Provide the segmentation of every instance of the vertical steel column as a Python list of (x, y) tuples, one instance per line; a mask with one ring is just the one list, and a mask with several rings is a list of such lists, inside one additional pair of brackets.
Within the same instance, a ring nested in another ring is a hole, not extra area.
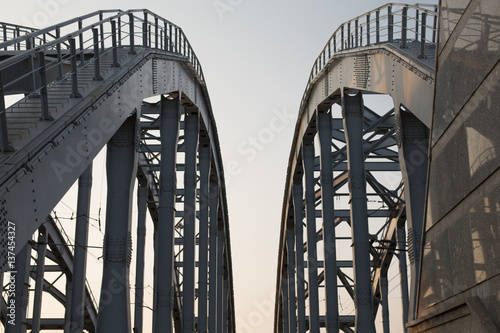
[(421, 30), (421, 41), (420, 47), (421, 45), (420, 51), (420, 55), (417, 57), (420, 58), (425, 58), (425, 54), (426, 36), (427, 27), (426, 25), (427, 17), (427, 13), (423, 12), (422, 15), (422, 20), (421, 25), (422, 23)]
[(360, 91), (356, 96), (350, 96), (345, 93), (342, 98), (342, 112), (344, 120), (344, 130), (346, 138), (348, 160), (349, 180), (350, 210), (352, 237), (353, 245), (355, 296), (355, 332), (375, 333), (374, 321), (372, 308), (370, 254), (367, 208), (366, 182), (365, 167), (365, 159), (363, 147), (363, 122), (364, 124), (362, 95)]
[(44, 52), (39, 51), (37, 55), (38, 55), (39, 66), (40, 84), (40, 90), (39, 94), (41, 105), (41, 110), (42, 112), (40, 120), (53, 120), (53, 117), (50, 116), (49, 111), (48, 101), (47, 86), (46, 73), (45, 56)]
[(400, 287), (401, 291), (402, 311), (403, 332), (406, 333), (407, 331), (406, 325), (408, 322), (408, 310), (409, 306), (408, 291), (407, 263), (406, 258), (406, 233), (403, 224), (403, 226), (397, 228), (397, 238), (399, 254), (398, 255), (399, 265)]
[(288, 298), (289, 306), (288, 304), (289, 312), (289, 333), (297, 333), (297, 324), (296, 305), (295, 282), (295, 262), (294, 239), (294, 230), (292, 225), (292, 229), (287, 229), (286, 234), (287, 259), (288, 273)]
[(195, 262), (196, 230), (195, 226), (196, 220), (196, 198), (197, 176), (196, 169), (197, 159), (199, 124), (199, 112), (186, 112), (184, 122), (185, 169), (184, 176), (184, 231), (183, 254), (183, 333), (194, 332), (194, 321), (195, 283)]
[(93, 80), (96, 81), (103, 81), (103, 79), (101, 75), (100, 74), (100, 59), (99, 42), (98, 29), (93, 28), (95, 29), (92, 29), (93, 35), (94, 58), (94, 76)]
[(224, 230), (222, 225), (218, 230), (217, 241), (217, 297), (216, 295), (217, 301), (217, 328), (216, 333), (223, 333), (223, 327), (224, 323), (223, 318), (224, 314), (223, 307), (223, 280), (224, 264), (223, 260), (224, 248)]
[(408, 7), (406, 6), (403, 7), (402, 18), (402, 23), (401, 38), (402, 42), (401, 44), (401, 48), (406, 48), (407, 46), (407, 17)]
[(351, 22), (348, 22), (347, 27), (347, 47), (349, 50), (352, 46), (352, 42), (351, 27)]
[[(84, 46), (83, 33), (80, 33), (79, 36), (79, 43), (80, 61), (80, 66), (84, 66), (83, 65), (85, 62)], [(78, 21), (78, 29), (81, 30), (82, 30), (83, 26), (83, 22), (81, 18)]]
[(137, 232), (137, 246), (136, 267), (135, 296), (134, 329), (134, 333), (142, 333), (143, 329), (143, 311), (144, 279), (144, 265), (145, 251), (146, 229), (146, 217), (147, 209), (148, 189), (147, 184), (139, 184), (137, 192), (137, 207), (138, 211)]
[(65, 286), (66, 298), (65, 310), (64, 323), (64, 333), (70, 333), (72, 304), (72, 282), (71, 282), (66, 273), (66, 282)]
[[(290, 331), (289, 313), (288, 282), (288, 269), (287, 264), (285, 265), (281, 274), (282, 277), (281, 282), (282, 304), (281, 303), (282, 309), (283, 325), (284, 331), (285, 333), (289, 333)], [(287, 252), (287, 256), (288, 258), (288, 254)]]
[(92, 175), (92, 162), (79, 178), (78, 193), (77, 213), (75, 233), (75, 242), (73, 266), (72, 285), (72, 302), (70, 318), (70, 332), (82, 332), (84, 325), (85, 291), (86, 264), (87, 258), (87, 254), (90, 202), (91, 197)]
[(218, 242), (217, 238), (218, 232), (218, 187), (217, 178), (215, 174), (215, 169), (212, 169), (212, 173), (210, 179), (210, 201), (209, 203), (210, 207), (209, 244), (209, 315), (208, 322), (209, 320), (208, 331), (211, 332), (217, 332), (217, 258), (218, 254), (217, 249)]
[(320, 163), (321, 175), (320, 173), (323, 228), (324, 256), (324, 267), (326, 304), (326, 324), (327, 332), (338, 332), (339, 328), (339, 319), (337, 281), (336, 246), (335, 218), (334, 213), (334, 190), (333, 186), (332, 153), (331, 149), (332, 141), (332, 120), (330, 112), (317, 112), (317, 122), (320, 150)]
[(13, 321), (14, 325), (7, 323), (5, 333), (25, 333), (26, 329), (23, 323), (26, 319), (26, 313), (29, 297), (29, 280), (30, 272), (31, 250), (31, 244), (25, 244), (23, 248), (18, 253), (15, 258), (15, 270), (10, 273), (9, 285), (15, 285), (15, 292), (9, 295), (7, 310), (7, 321)]
[(159, 49), (158, 48), (158, 44), (159, 46), (158, 40), (159, 36), (158, 35), (159, 28), (158, 23), (158, 18), (156, 15), (154, 19), (155, 25), (155, 48)]
[(306, 200), (305, 208), (306, 212), (307, 246), (308, 268), (308, 287), (309, 309), (309, 328), (311, 333), (319, 333), (319, 307), (318, 284), (317, 261), (316, 231), (315, 210), (315, 193), (314, 186), (315, 182), (314, 177), (314, 146), (312, 142), (303, 144), (303, 163), (305, 179), (305, 196)]
[[(58, 79), (62, 79), (62, 78), (64, 75), (62, 57), (61, 48), (61, 44), (60, 42), (56, 44), (57, 59), (58, 75)], [(56, 28), (56, 39), (59, 39), (60, 37), (60, 29), (58, 25)]]
[(112, 43), (112, 54), (113, 60), (112, 67), (120, 67), (120, 65), (118, 61), (117, 48), (117, 41), (116, 26), (116, 22), (113, 20), (111, 20)]
[(344, 50), (345, 49), (344, 34), (344, 25), (342, 25), (341, 28), (341, 45), (340, 50)]
[(370, 14), (369, 12), (366, 16), (366, 26), (367, 42), (367, 46), (370, 46), (370, 36), (371, 38), (370, 33)]
[(130, 47), (129, 54), (136, 54), (134, 46), (134, 18), (133, 13), (129, 13), (129, 41)]
[(48, 237), (44, 227), (43, 226), (39, 228), (38, 242), (37, 255), (37, 262), (36, 279), (34, 300), (33, 311), (33, 317), (31, 329), (31, 333), (39, 333), (40, 331), (41, 314), (42, 300), (43, 289), (44, 275), (45, 259), (47, 244)]
[(198, 279), (198, 320), (197, 331), (205, 333), (207, 332), (207, 309), (208, 297), (207, 293), (208, 281), (207, 282), (208, 272), (207, 268), (208, 260), (208, 243), (209, 221), (209, 197), (210, 193), (209, 191), (210, 161), (211, 157), (210, 150), (210, 146), (209, 142), (200, 140), (199, 156), (200, 180), (200, 202), (199, 225), (199, 253), (198, 257), (199, 262)]
[(224, 333), (228, 333), (228, 322), (229, 324), (228, 315), (228, 300), (229, 296), (228, 277), (227, 272), (225, 269), (224, 272), (223, 285), (223, 289), (222, 308), (223, 306), (222, 315), (222, 332)]
[(392, 6), (388, 6), (387, 8), (388, 12), (388, 41), (391, 42), (393, 41), (394, 20), (394, 17), (392, 13)]
[(388, 281), (386, 273), (384, 276), (381, 276), (380, 286), (382, 301), (382, 312), (383, 332), (386, 333), (390, 333), (389, 312), (388, 288)]
[[(102, 22), (100, 25), (100, 34), (101, 50), (104, 50), (105, 46), (104, 41), (104, 25)], [(99, 21), (103, 22), (103, 13), (104, 12), (100, 11), (99, 16)]]
[(160, 193), (159, 216), (157, 240), (155, 256), (155, 273), (156, 284), (155, 292), (156, 302), (153, 309), (154, 323), (154, 333), (172, 332), (173, 306), (174, 291), (173, 287), (175, 220), (176, 165), (177, 149), (179, 137), (180, 115), (182, 107), (180, 103), (181, 92), (178, 99), (169, 100), (162, 96), (161, 99), (161, 122), (160, 126), (161, 144), (160, 183)]
[(296, 176), (294, 180), (293, 191), (294, 220), (295, 232), (295, 244), (296, 252), (295, 254), (297, 270), (296, 268), (297, 286), (297, 328), (298, 333), (306, 333), (305, 298), (305, 290), (304, 257), (303, 234), (303, 195), (302, 174)]
[(71, 69), (72, 92), (70, 96), (72, 98), (80, 98), (83, 96), (79, 93), (78, 89), (77, 72), (76, 56), (75, 41), (74, 37), (69, 39), (70, 47)]
[(117, 19), (117, 24), (118, 32), (117, 30), (118, 41), (118, 45), (121, 46), (122, 44), (122, 30), (121, 17), (120, 15)]
[(119, 332), (131, 332), (130, 311), (129, 274), (132, 250), (131, 227), (131, 203), (137, 167), (136, 136), (136, 114), (126, 120), (107, 144), (107, 162), (106, 166), (108, 191), (107, 201), (106, 222), (103, 249), (103, 271), (98, 318), (96, 332), (101, 333), (114, 331)]
[(399, 128), (397, 128), (397, 139), (402, 174), (405, 187), (404, 193), (406, 206), (406, 212), (408, 227), (408, 251), (410, 262), (411, 280), (410, 291), (409, 314), (409, 321), (414, 319), (416, 309), (418, 284), (420, 272), (420, 258), (421, 254), (425, 200), (427, 177), (429, 134), (428, 128), (416, 117), (409, 112), (400, 110), (397, 122)]

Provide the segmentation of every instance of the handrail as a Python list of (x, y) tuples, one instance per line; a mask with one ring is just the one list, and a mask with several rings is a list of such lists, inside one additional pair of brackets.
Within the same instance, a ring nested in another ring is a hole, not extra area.
[[(151, 11), (143, 9), (123, 10), (106, 10), (98, 11), (46, 28), (34, 31), (0, 44), (0, 50), (6, 50), (13, 46), (16, 54), (0, 62), (0, 129), (4, 132), (0, 136), (0, 151), (5, 152), (14, 150), (7, 137), (7, 121), (4, 97), (6, 89), (24, 80), (30, 80), (32, 87), (26, 97), (40, 97), (42, 114), (40, 119), (47, 120), (52, 120), (48, 110), (47, 87), (53, 86), (64, 80), (72, 80), (72, 93), (67, 97), (76, 98), (82, 97), (78, 91), (77, 79), (79, 70), (94, 62), (96, 70), (95, 79), (100, 80), (99, 67), (99, 59), (102, 54), (112, 51), (114, 66), (119, 66), (116, 56), (117, 47), (124, 48), (128, 47), (131, 54), (136, 54), (136, 47), (159, 50), (180, 55), (191, 67), (201, 86), (206, 90), (206, 85), (202, 68), (196, 54), (181, 28)], [(14, 78), (8, 78), (2, 73), (18, 63), (27, 61), (30, 66), (29, 70)], [(57, 69), (59, 75), (56, 81), (46, 82), (45, 72), (50, 69)], [(63, 73), (63, 65), (71, 64), (71, 71)], [(91, 59), (85, 59), (85, 55), (94, 55)], [(35, 58), (39, 64), (35, 68)], [(39, 41), (41, 45), (36, 45), (35, 41)], [(143, 13), (143, 18), (137, 15)], [(23, 44), (26, 49), (20, 49)], [(83, 22), (92, 18), (90, 22)], [(49, 53), (52, 57), (45, 57)], [(129, 44), (125, 44), (128, 38)]]
[[(425, 45), (436, 45), (438, 14), (438, 6), (431, 4), (417, 4), (413, 5), (400, 3), (389, 3), (342, 23), (335, 31), (313, 64), (301, 103), (300, 110), (304, 108), (307, 102), (307, 96), (315, 79), (334, 56), (338, 52), (385, 43), (392, 43), (402, 48), (406, 48), (409, 42), (420, 42), (420, 53), (419, 58), (425, 58)], [(413, 33), (410, 39), (409, 33)]]
[[(23, 35), (29, 34), (36, 31), (37, 29), (25, 26), (3, 22), (0, 22), (0, 41), (4, 41), (2, 42), (5, 43), (10, 40), (18, 38)], [(14, 50), (21, 50), (21, 43), (13, 43), (14, 47)], [(9, 38), (9, 32), (12, 36), (12, 38)], [(3, 48), (6, 52), (7, 47)]]

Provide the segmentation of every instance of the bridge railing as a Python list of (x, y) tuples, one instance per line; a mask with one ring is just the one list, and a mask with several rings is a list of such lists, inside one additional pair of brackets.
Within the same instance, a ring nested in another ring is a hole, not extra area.
[(424, 58), (426, 45), (436, 46), (438, 14), (438, 5), (419, 4), (413, 5), (394, 3), (389, 3), (341, 24), (333, 34), (315, 61), (309, 77), (306, 92), (310, 89), (314, 80), (336, 52), (345, 51), (363, 47), (386, 43), (392, 43), (401, 48), (407, 48), (409, 44), (419, 43), (420, 51), (418, 57)]
[[(48, 106), (47, 88), (67, 80), (71, 81), (72, 89), (69, 98), (80, 98), (81, 94), (78, 90), (78, 74), (82, 69), (92, 64), (95, 72), (94, 79), (101, 80), (100, 71), (100, 56), (110, 52), (113, 56), (113, 66), (119, 67), (117, 52), (118, 48), (127, 48), (132, 55), (144, 48), (156, 49), (177, 54), (185, 58), (190, 65), (200, 84), (205, 87), (204, 75), (199, 60), (181, 28), (148, 10), (102, 10), (46, 28), (19, 35), (0, 44), (0, 50), (16, 50), (16, 54), (0, 62), (0, 151), (5, 152), (14, 150), (8, 139), (6, 110), (4, 95), (8, 93), (25, 93), (27, 98), (40, 98), (40, 111), (42, 120), (52, 120)], [(20, 63), (26, 70), (19, 72)]]
[[(23, 35), (29, 34), (36, 31), (37, 29), (19, 25), (2, 22), (0, 22), (0, 42), (4, 42), (21, 37)], [(24, 44), (23, 46), (19, 41), (18, 43), (12, 44), (10, 48), (6, 47), (3, 48), (4, 51), (11, 49), (15, 51), (27, 46)]]

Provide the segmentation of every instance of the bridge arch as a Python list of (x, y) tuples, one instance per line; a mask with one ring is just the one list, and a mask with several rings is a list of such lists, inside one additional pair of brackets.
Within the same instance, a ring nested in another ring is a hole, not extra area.
[[(329, 332), (375, 331), (375, 317), (381, 304), (383, 324), (389, 326), (388, 283), (387, 272), (394, 256), (400, 259), (403, 324), (414, 316), (418, 275), (427, 167), (428, 132), (431, 122), (434, 91), (434, 63), (436, 43), (437, 6), (418, 6), (399, 4), (388, 4), (346, 22), (336, 30), (314, 63), (301, 103), (288, 164), (282, 213), (275, 302), (275, 332), (319, 332), (322, 326)], [(386, 94), (392, 97), (394, 105), (387, 110), (369, 108), (362, 98), (374, 94)], [(406, 278), (407, 250), (409, 254), (411, 276), (410, 283)], [(346, 302), (351, 308), (345, 311)]]
[[(138, 234), (139, 247), (133, 251), (130, 230), (131, 204), (135, 179), (138, 178), (140, 224), (144, 225), (146, 206), (155, 225), (155, 291), (153, 323), (156, 331), (211, 331), (234, 330), (235, 324), (230, 238), (224, 175), (216, 126), (201, 65), (181, 28), (147, 10), (107, 10), (92, 13), (41, 30), (29, 29), (0, 44), (4, 56), (0, 64), (1, 102), (6, 94), (25, 93), (27, 97), (7, 108), (1, 107), (0, 125), (2, 132), (0, 190), (3, 213), (1, 227), (2, 235), (7, 235), (9, 226), (16, 225), (15, 249), (10, 250), (6, 242), (2, 242), (2, 269), (5, 273), (30, 262), (34, 233), (38, 236), (37, 251), (47, 251), (49, 258), (55, 258), (54, 237), (63, 245), (63, 260), (54, 262), (71, 282), (70, 295), (54, 291), (66, 309), (65, 318), (50, 320), (41, 318), (39, 312), (27, 321), (23, 295), (27, 300), (29, 293), (16, 293), (17, 329), (22, 329), (21, 322), (27, 322), (32, 330), (51, 328), (104, 332), (110, 330), (131, 331), (132, 326), (142, 332), (142, 305), (136, 306), (135, 324), (130, 322), (129, 281), (128, 277), (132, 250), (136, 255), (137, 267), (144, 266), (144, 235)], [(99, 310), (89, 299), (89, 290), (85, 285), (85, 253), (93, 158), (107, 145), (108, 209), (103, 251), (104, 266)], [(71, 250), (50, 215), (51, 211), (78, 178), (80, 183), (75, 241), (80, 245)], [(37, 260), (41, 268), (36, 275), (35, 307), (39, 309), (42, 301), (41, 294), (47, 283), (43, 276), (44, 260)], [(30, 275), (18, 273), (16, 282), (17, 290), (24, 290)], [(16, 255), (15, 265), (10, 268), (9, 251)], [(137, 274), (136, 285), (141, 286), (143, 271)], [(150, 96), (159, 96), (158, 101), (146, 102)], [(36, 232), (42, 224), (50, 226)], [(81, 304), (87, 304), (84, 313)]]

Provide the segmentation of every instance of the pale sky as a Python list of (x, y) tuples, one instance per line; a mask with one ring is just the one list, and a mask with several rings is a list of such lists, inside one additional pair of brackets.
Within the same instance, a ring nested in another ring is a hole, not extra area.
[[(203, 67), (218, 130), (227, 181), (227, 194), (231, 235), (237, 325), (241, 332), (247, 332), (250, 326), (254, 332), (269, 332), (273, 330), (274, 299), (279, 231), (287, 163), (300, 101), (313, 63), (331, 35), (341, 23), (386, 3), (380, 0), (342, 1), (326, 0), (299, 1), (201, 0), (169, 1), (91, 0), (6, 1), (0, 14), (0, 21), (33, 26), (41, 28), (100, 9), (125, 9), (147, 8), (181, 27), (192, 45)], [(97, 217), (100, 202), (106, 203), (100, 184), (103, 178), (97, 169), (104, 165), (101, 161), (94, 165), (93, 203), (92, 214)], [(97, 229), (92, 227), (94, 234), (91, 244), (98, 246), (103, 245)], [(72, 212), (58, 207), (58, 214), (67, 217)], [(151, 319), (151, 311), (145, 309), (144, 316), (148, 326)], [(73, 238), (73, 230), (68, 226), (68, 234)], [(74, 222), (61, 219), (65, 226)], [(99, 276), (94, 283), (99, 288), (100, 280)], [(97, 270), (93, 264), (91, 272)]]

